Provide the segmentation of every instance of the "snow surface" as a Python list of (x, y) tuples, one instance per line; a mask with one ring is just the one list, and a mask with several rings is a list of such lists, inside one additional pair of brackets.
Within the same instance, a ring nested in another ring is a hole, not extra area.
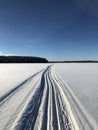
[(97, 79), (98, 75), (98, 64), (86, 64), (66, 63), (64, 64), (53, 64), (55, 65), (47, 64), (0, 64), (0, 130), (98, 130), (98, 102), (97, 104), (98, 98), (98, 86), (97, 88), (98, 83)]
[(91, 116), (89, 117), (94, 119), (98, 126), (98, 64), (96, 63), (63, 63), (61, 64), (55, 64), (53, 67), (54, 70), (60, 75), (63, 80), (68, 86), (74, 94), (78, 99), (86, 111), (86, 112)]

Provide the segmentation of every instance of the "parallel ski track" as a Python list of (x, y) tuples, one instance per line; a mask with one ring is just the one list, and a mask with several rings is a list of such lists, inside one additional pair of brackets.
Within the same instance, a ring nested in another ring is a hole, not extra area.
[[(67, 109), (67, 105), (64, 98), (64, 93), (62, 94), (62, 84), (59, 84), (57, 80), (51, 73), (51, 66), (53, 65), (51, 65), (47, 67), (38, 72), (27, 79), (6, 94), (2, 97), (0, 99), (0, 109), (11, 105), (11, 103), (19, 97), (21, 97), (18, 95), (22, 94), (22, 90), (26, 90), (25, 91), (22, 96), (22, 100), (21, 98), (19, 102), (15, 112), (11, 113), (10, 110), (8, 110), (9, 114), (7, 115), (11, 114), (11, 116), (11, 117), (7, 119), (5, 123), (3, 125), (2, 130), (6, 130), (4, 129), (11, 130), (75, 130), (69, 111)], [(10, 107), (7, 108), (12, 109), (11, 107), (13, 107), (14, 103), (13, 105)], [(5, 109), (3, 112), (5, 111), (6, 113)], [(29, 89), (28, 87), (29, 84)]]
[(72, 125), (69, 119), (69, 117), (65, 104), (64, 99), (63, 99), (58, 87), (56, 83), (53, 79), (51, 73), (51, 66), (48, 66), (41, 76), (41, 80), (39, 86), (35, 92), (32, 96), (28, 103), (26, 107), (21, 114), (21, 116), (17, 118), (11, 128), (11, 130), (73, 130), (73, 129)]

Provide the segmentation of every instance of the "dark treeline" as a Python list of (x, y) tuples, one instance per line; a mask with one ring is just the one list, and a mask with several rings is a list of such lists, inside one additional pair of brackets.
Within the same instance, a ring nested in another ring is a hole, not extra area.
[(27, 56), (0, 56), (0, 63), (48, 63), (48, 60), (44, 58), (37, 57)]
[(98, 63), (98, 61), (90, 60), (83, 60), (79, 61), (50, 61), (50, 63)]

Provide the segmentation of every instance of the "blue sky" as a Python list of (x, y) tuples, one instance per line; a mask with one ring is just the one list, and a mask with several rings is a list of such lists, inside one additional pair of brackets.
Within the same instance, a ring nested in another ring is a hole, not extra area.
[(19, 55), (36, 56), (45, 57), (50, 60), (98, 60), (98, 5), (98, 1), (96, 0), (81, 0), (67, 0), (0, 0), (0, 54)]

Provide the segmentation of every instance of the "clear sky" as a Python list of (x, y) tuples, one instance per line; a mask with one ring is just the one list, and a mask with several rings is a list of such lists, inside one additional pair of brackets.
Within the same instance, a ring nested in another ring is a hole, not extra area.
[(33, 56), (37, 56), (44, 57), (50, 60), (98, 60), (98, 0), (0, 0), (0, 55), (5, 54)]

